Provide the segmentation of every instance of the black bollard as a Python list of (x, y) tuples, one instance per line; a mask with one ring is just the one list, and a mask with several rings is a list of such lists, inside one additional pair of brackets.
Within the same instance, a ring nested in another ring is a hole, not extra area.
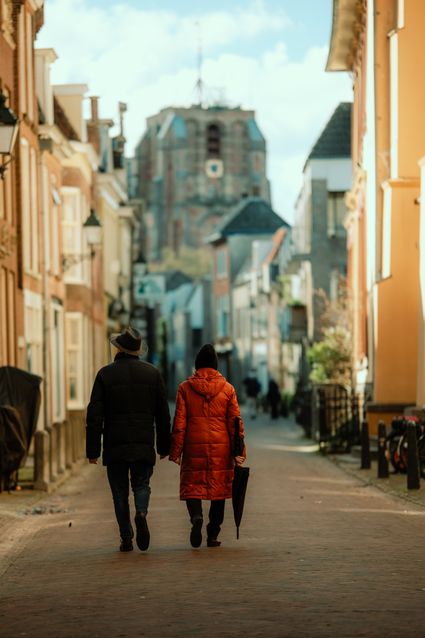
[(367, 421), (363, 421), (361, 429), (361, 469), (370, 469), (371, 467), (370, 445), (369, 436), (369, 427)]
[(417, 436), (416, 423), (409, 423), (407, 427), (408, 458), (407, 477), (407, 489), (420, 489), (420, 479), (418, 455)]
[(378, 461), (377, 478), (389, 478), (389, 468), (387, 454), (386, 429), (385, 423), (381, 420), (378, 424)]

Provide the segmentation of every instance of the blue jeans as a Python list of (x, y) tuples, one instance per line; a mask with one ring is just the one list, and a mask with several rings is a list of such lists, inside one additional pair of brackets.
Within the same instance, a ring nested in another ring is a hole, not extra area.
[(126, 540), (132, 539), (134, 535), (132, 526), (130, 520), (129, 495), (129, 473), (134, 497), (136, 511), (147, 514), (151, 490), (149, 482), (153, 472), (153, 467), (141, 461), (138, 461), (129, 463), (123, 462), (111, 464), (107, 466), (107, 474), (112, 493), (116, 518), (119, 526), (121, 539)]

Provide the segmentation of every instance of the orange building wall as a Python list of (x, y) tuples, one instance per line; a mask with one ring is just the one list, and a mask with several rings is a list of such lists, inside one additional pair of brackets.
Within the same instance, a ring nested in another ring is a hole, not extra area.
[(419, 300), (419, 251), (418, 246), (420, 209), (415, 200), (418, 194), (419, 182), (414, 180), (402, 182), (393, 180), (388, 183), (391, 190), (391, 275), (377, 284), (376, 289), (375, 322), (375, 402), (387, 404), (396, 403), (414, 404), (416, 397), (416, 371), (418, 332)]
[(404, 177), (419, 176), (418, 160), (423, 156), (425, 148), (425, 130), (424, 121), (425, 87), (424, 61), (425, 57), (425, 2), (421, 0), (404, 0), (405, 27), (398, 30), (399, 51), (398, 68), (399, 110), (398, 155), (399, 176)]

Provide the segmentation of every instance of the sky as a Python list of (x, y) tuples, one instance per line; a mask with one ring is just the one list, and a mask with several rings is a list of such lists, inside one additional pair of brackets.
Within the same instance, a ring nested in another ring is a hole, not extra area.
[(303, 166), (310, 150), (339, 102), (352, 100), (351, 82), (346, 73), (325, 73), (331, 26), (332, 0), (214, 0), (115, 0), (45, 0), (45, 23), (38, 36), (37, 47), (53, 47), (59, 57), (52, 67), (52, 83), (86, 83), (89, 87), (88, 95), (100, 95), (100, 116), (117, 120), (119, 100), (128, 103), (125, 124), (127, 155), (131, 156), (145, 129), (146, 118), (166, 106), (189, 106), (197, 101), (196, 89), (198, 41), (201, 36), (203, 55), (202, 73), (205, 99), (210, 103), (218, 99), (256, 111), (257, 121), (267, 141), (268, 155), (268, 176), (271, 182), (272, 204), (276, 211), (291, 223), (296, 198), (302, 183)]

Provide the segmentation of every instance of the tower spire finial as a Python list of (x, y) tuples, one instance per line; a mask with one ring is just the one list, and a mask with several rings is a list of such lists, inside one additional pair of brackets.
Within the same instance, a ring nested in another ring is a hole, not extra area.
[(198, 31), (198, 47), (197, 64), (198, 76), (197, 81), (195, 87), (198, 93), (198, 102), (201, 107), (203, 103), (203, 93), (204, 83), (202, 77), (203, 53), (202, 35), (200, 23), (198, 19), (195, 23)]

